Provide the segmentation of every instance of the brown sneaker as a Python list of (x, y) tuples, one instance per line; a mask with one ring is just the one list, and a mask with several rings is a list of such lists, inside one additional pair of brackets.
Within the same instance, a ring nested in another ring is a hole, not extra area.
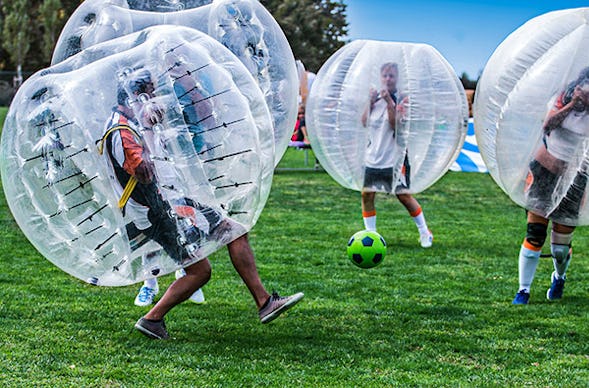
[(149, 320), (143, 317), (141, 317), (134, 326), (135, 328), (148, 337), (154, 339), (169, 339), (169, 335), (166, 329), (165, 324), (163, 319), (159, 320)]
[(300, 301), (304, 296), (304, 294), (300, 292), (290, 296), (284, 297), (280, 297), (275, 291), (273, 293), (264, 305), (260, 308), (259, 313), (260, 320), (263, 324), (271, 322), (273, 320)]

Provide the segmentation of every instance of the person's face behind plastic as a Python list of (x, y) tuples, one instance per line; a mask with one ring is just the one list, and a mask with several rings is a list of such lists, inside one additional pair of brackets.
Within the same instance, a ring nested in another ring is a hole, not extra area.
[(381, 72), (381, 82), (384, 88), (386, 88), (389, 92), (393, 92), (396, 88), (397, 81), (398, 77), (398, 71), (394, 67), (386, 66)]
[(135, 99), (143, 103), (147, 101), (143, 101), (146, 100), (155, 96), (154, 94), (155, 88), (152, 82), (144, 82), (137, 86), (139, 87), (134, 88), (133, 93), (135, 97)]

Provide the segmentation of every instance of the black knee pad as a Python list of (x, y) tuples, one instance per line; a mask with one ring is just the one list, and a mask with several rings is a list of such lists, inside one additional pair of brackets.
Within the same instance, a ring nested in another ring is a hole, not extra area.
[(527, 223), (527, 229), (526, 240), (532, 245), (536, 247), (542, 247), (547, 237), (547, 229), (548, 225), (539, 223)]

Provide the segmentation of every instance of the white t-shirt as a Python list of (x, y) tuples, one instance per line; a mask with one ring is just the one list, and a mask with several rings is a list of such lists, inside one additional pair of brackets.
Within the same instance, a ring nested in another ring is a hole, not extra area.
[(373, 106), (368, 119), (369, 141), (365, 157), (365, 164), (367, 167), (383, 169), (393, 167), (395, 162), (394, 154), (395, 148), (395, 131), (391, 126), (389, 122), (387, 110), (387, 102), (383, 99), (378, 99)]
[[(589, 136), (589, 115), (586, 109), (580, 112), (572, 110), (564, 119), (560, 126), (550, 131), (549, 135), (545, 139), (548, 152), (555, 157), (565, 162), (570, 162), (583, 144), (583, 143)], [(561, 98), (557, 103), (555, 108), (560, 108), (564, 105)]]

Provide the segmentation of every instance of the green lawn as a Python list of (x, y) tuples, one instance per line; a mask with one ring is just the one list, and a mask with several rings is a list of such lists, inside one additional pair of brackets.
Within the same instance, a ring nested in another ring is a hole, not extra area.
[[(6, 115), (7, 113), (8, 108), (4, 107), (0, 107), (0, 123), (1, 123), (3, 123)], [(0, 128), (1, 128), (1, 124), (0, 124)]]
[[(525, 212), (513, 204), (486, 174), (449, 173), (419, 197), (435, 237), (432, 249), (420, 249), (414, 224), (394, 197), (378, 197), (379, 227), (388, 244), (388, 255), (380, 266), (366, 271), (353, 266), (345, 255), (347, 239), (362, 227), (359, 193), (342, 188), (324, 172), (281, 170), (276, 173), (270, 199), (251, 236), (260, 271), (267, 288), (286, 293), (305, 291), (305, 300), (270, 325), (260, 325), (252, 299), (230, 263), (225, 249), (212, 256), (213, 278), (204, 290), (207, 301), (204, 305), (184, 304), (171, 311), (166, 321), (174, 340), (153, 342), (132, 329), (135, 321), (147, 310), (132, 305), (138, 287), (94, 288), (62, 272), (35, 251), (14, 223), (4, 198), (0, 195), (0, 255), (3, 266), (0, 275), (0, 386), (139, 387), (155, 386), (234, 387), (249, 386), (288, 387), (473, 386), (589, 386), (589, 263), (585, 256), (589, 246), (584, 227), (575, 232), (575, 253), (562, 303), (548, 303), (544, 297), (552, 269), (550, 259), (541, 260), (529, 307), (510, 305), (517, 288), (517, 255), (525, 229)], [(304, 167), (304, 152), (289, 149), (280, 167)], [(166, 275), (159, 284), (167, 286), (173, 279)]]

